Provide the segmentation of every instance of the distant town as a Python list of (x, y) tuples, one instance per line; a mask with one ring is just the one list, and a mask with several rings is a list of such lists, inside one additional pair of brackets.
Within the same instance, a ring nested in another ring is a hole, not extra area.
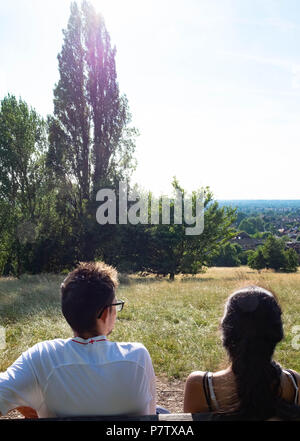
[(235, 225), (238, 232), (236, 236), (231, 242), (240, 246), (243, 252), (254, 250), (265, 243), (266, 238), (270, 235), (283, 240), (287, 249), (291, 248), (295, 250), (299, 256), (299, 264), (300, 262), (300, 200), (219, 200), (218, 202), (221, 207), (228, 206), (236, 208), (237, 212), (237, 218)]

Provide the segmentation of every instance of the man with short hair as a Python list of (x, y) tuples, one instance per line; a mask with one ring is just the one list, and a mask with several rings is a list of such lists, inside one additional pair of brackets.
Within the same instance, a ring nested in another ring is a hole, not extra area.
[(116, 290), (118, 286), (117, 273), (114, 268), (101, 262), (79, 263), (76, 269), (69, 274), (61, 285), (61, 303), (63, 315), (73, 331), (75, 337), (40, 342), (22, 354), (5, 373), (0, 373), (0, 411), (3, 415), (13, 408), (28, 407), (36, 410), (38, 417), (97, 415), (117, 415), (156, 414), (155, 382), (155, 376), (150, 356), (146, 348), (140, 343), (120, 343), (109, 341), (107, 337), (113, 330), (118, 310), (122, 310), (124, 302), (116, 298)]

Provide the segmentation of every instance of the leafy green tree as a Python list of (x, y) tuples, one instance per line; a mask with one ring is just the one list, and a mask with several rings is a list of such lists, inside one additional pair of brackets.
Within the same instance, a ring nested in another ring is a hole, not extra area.
[(268, 231), (264, 231), (266, 232), (257, 232), (254, 234), (250, 236), (253, 238), (266, 240), (269, 235), (273, 235)]
[(1, 101), (0, 116), (0, 199), (1, 217), (0, 234), (1, 240), (0, 249), (2, 270), (9, 268), (8, 272), (20, 273), (23, 269), (25, 261), (31, 256), (28, 248), (28, 243), (34, 242), (38, 233), (40, 219), (47, 206), (47, 182), (45, 170), (45, 161), (47, 145), (46, 126), (43, 119), (21, 99), (17, 100), (14, 96), (9, 95)]
[(242, 250), (238, 253), (238, 257), (241, 263), (241, 265), (248, 265), (248, 261), (249, 257), (253, 252), (253, 250)]
[(277, 239), (273, 236), (269, 236), (266, 240), (263, 247), (263, 254), (266, 261), (266, 267), (273, 269), (278, 271), (285, 266), (284, 243), (281, 239)]
[(248, 260), (248, 266), (253, 269), (260, 270), (266, 268), (266, 261), (264, 256), (263, 247), (258, 247), (258, 249), (250, 254), (249, 253)]
[(278, 239), (273, 236), (269, 236), (265, 242), (263, 246), (258, 247), (258, 249), (250, 254), (248, 259), (248, 263), (249, 267), (259, 270), (265, 268), (275, 269), (275, 271), (296, 272), (298, 268), (299, 264), (299, 257), (297, 253), (294, 249), (285, 249), (285, 244), (282, 239)]
[(234, 267), (239, 266), (241, 265), (241, 261), (239, 257), (239, 255), (242, 251), (242, 250), (241, 246), (237, 244), (228, 243), (223, 246), (222, 246), (218, 255), (213, 259), (212, 264), (215, 266)]
[(247, 217), (247, 214), (241, 211), (237, 210), (236, 219), (236, 225), (239, 225), (243, 219)]
[(297, 253), (294, 249), (291, 248), (285, 251), (285, 256), (286, 260), (283, 270), (287, 272), (297, 272), (299, 265), (299, 257)]
[(258, 232), (263, 232), (264, 230), (264, 223), (260, 216), (256, 216), (258, 217), (249, 217), (242, 219), (242, 220), (239, 225), (239, 229), (240, 231), (244, 231), (252, 235)]
[[(236, 233), (233, 227), (235, 219), (235, 209), (224, 207), (220, 208), (217, 202), (213, 202), (213, 195), (208, 187), (193, 193), (193, 206), (194, 210), (197, 197), (203, 192), (204, 196), (204, 231), (197, 235), (186, 235), (187, 223), (174, 224), (174, 199), (170, 202), (170, 224), (144, 225), (127, 225), (126, 234), (123, 238), (129, 244), (125, 249), (127, 265), (138, 271), (149, 272), (165, 276), (169, 275), (170, 280), (174, 280), (176, 273), (195, 274), (202, 271), (204, 267), (210, 266), (214, 257), (222, 246), (226, 244)], [(173, 180), (173, 188), (184, 192), (180, 187), (176, 179)], [(163, 208), (160, 200), (160, 215)]]

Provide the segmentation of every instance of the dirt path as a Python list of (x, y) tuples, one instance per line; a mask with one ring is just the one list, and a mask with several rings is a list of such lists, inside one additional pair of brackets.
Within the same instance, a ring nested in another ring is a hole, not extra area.
[(182, 413), (183, 411), (184, 382), (179, 380), (173, 380), (171, 383), (166, 380), (161, 378), (156, 378), (157, 389), (157, 405), (163, 406), (167, 409), (172, 413)]
[[(157, 384), (157, 404), (166, 408), (172, 413), (179, 413), (183, 412), (183, 401), (184, 381), (175, 380), (169, 383), (166, 379), (161, 378), (157, 378), (156, 382)], [(17, 411), (10, 411), (6, 416), (0, 417), (0, 419), (13, 419), (24, 418), (22, 414)]]

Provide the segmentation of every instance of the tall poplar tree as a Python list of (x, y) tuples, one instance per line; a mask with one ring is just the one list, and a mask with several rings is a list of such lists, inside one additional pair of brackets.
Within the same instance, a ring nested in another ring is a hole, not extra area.
[(101, 14), (96, 13), (90, 2), (83, 1), (80, 8), (76, 2), (71, 3), (71, 12), (67, 28), (63, 31), (64, 39), (62, 49), (58, 57), (60, 78), (54, 90), (54, 117), (49, 117), (50, 147), (48, 157), (48, 164), (55, 173), (55, 179), (60, 179), (71, 187), (76, 186), (79, 207), (83, 206), (85, 200), (94, 199), (95, 194), (102, 185), (114, 185), (119, 180), (128, 178), (134, 166), (133, 154), (135, 149), (135, 136), (138, 132), (130, 126), (131, 117), (126, 96), (120, 94), (117, 79), (115, 60), (116, 49), (111, 46), (110, 37)]

